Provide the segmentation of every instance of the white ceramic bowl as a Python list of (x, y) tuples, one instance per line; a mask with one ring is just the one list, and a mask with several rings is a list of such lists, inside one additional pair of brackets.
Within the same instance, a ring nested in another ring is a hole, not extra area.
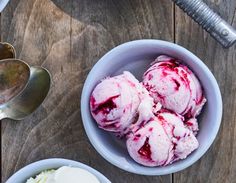
[(82, 168), (88, 171), (93, 174), (98, 178), (101, 183), (111, 183), (107, 178), (96, 170), (84, 164), (71, 160), (64, 159), (58, 158), (54, 158), (50, 159), (47, 159), (35, 162), (35, 163), (30, 164), (23, 168), (18, 171), (7, 180), (6, 183), (25, 183), (27, 182), (25, 181), (31, 177), (33, 177), (38, 174), (45, 170), (52, 169), (56, 169), (63, 166), (69, 166)]
[[(114, 165), (124, 170), (138, 174), (151, 175), (161, 175), (173, 173), (185, 169), (201, 158), (213, 142), (216, 136), (220, 126), (222, 115), (222, 99), (218, 85), (213, 75), (204, 63), (197, 57), (194, 54), (182, 47), (172, 43), (158, 40), (139, 40), (126, 43), (114, 48), (101, 58), (95, 65), (90, 72), (85, 82), (82, 93), (81, 104), (81, 110), (83, 122), (87, 135), (95, 149), (108, 161)], [(121, 73), (126, 70), (131, 71), (140, 81), (144, 72), (149, 66), (152, 61), (160, 54), (166, 54), (181, 60), (197, 75), (203, 87), (207, 102), (203, 109), (202, 114), (198, 117), (200, 128), (197, 138), (200, 144), (199, 148), (186, 158), (186, 159), (175, 162), (173, 164), (163, 167), (145, 167), (135, 162), (129, 155), (125, 145), (125, 141), (121, 141), (117, 139), (111, 134), (99, 128), (90, 113), (89, 104), (90, 94), (98, 82), (106, 76), (113, 76)]]
[(2, 11), (5, 7), (9, 1), (10, 0), (0, 0), (0, 12), (2, 12)]

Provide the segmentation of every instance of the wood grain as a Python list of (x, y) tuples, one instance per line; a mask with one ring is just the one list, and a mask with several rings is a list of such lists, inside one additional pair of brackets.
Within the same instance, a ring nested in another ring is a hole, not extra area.
[[(0, 22), (0, 42), (1, 40), (1, 29), (2, 31), (1, 20)], [(0, 21), (1, 19), (1, 12), (0, 14)]]
[[(195, 164), (186, 170), (176, 174), (174, 174), (174, 183), (186, 183), (190, 182), (195, 183), (204, 183), (208, 182), (217, 183), (236, 183), (236, 142), (235, 144), (236, 136), (236, 74), (235, 70), (236, 64), (236, 45), (228, 49), (224, 49), (196, 24), (179, 9), (176, 6), (176, 42), (190, 50), (203, 60), (213, 73), (219, 84), (223, 99), (224, 114), (220, 130), (214, 143), (205, 155)], [(223, 18), (236, 27), (236, 0), (212, 0), (207, 2), (211, 7), (217, 11), (219, 11)]]
[(107, 176), (113, 183), (128, 182), (144, 183), (153, 182), (159, 182), (168, 183), (173, 181), (171, 175), (150, 177), (131, 174), (123, 171), (110, 164), (99, 155), (90, 144), (83, 128), (80, 113), (80, 98), (81, 92), (85, 78), (91, 68), (103, 54), (118, 44), (131, 40), (145, 38), (150, 38), (163, 39), (172, 41), (174, 36), (173, 27), (173, 9), (171, 0), (150, 0), (146, 1), (140, 0), (73, 0), (69, 1), (65, 0), (11, 0), (7, 7), (3, 12), (1, 16), (1, 26), (2, 24), (1, 36), (2, 40), (9, 42), (16, 47), (18, 57), (26, 61), (31, 65), (41, 65), (47, 68), (52, 74), (52, 87), (47, 98), (41, 107), (29, 117), (24, 120), (17, 122), (10, 120), (3, 120), (1, 123), (1, 135), (2, 139), (1, 158), (2, 182), (5, 182), (8, 177), (24, 166), (32, 162), (42, 159), (54, 157), (60, 157), (77, 160), (92, 166)]

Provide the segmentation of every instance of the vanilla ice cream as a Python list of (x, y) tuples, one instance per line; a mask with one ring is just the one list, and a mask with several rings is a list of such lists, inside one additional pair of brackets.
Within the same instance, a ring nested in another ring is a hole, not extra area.
[(42, 172), (34, 178), (32, 178), (28, 179), (26, 183), (82, 183), (100, 183), (100, 182), (96, 177), (96, 176), (84, 169), (74, 167), (64, 166), (56, 170), (50, 170)]

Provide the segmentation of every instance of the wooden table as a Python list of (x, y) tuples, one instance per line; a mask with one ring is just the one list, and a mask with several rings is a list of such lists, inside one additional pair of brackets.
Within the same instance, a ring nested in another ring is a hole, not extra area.
[[(52, 74), (52, 87), (48, 96), (41, 107), (29, 117), (24, 120), (17, 122), (10, 120), (2, 120), (1, 125), (1, 135), (2, 139), (1, 158), (2, 182), (5, 182), (8, 177), (27, 164), (42, 159), (54, 157), (61, 157), (76, 160), (92, 166), (104, 174), (114, 183), (148, 183), (155, 182), (172, 183), (196, 182), (203, 183), (209, 182), (216, 183), (236, 182), (236, 71), (236, 45), (228, 49), (224, 49), (218, 44), (205, 32), (169, 0), (11, 0), (1, 15), (1, 40), (12, 43), (16, 47), (18, 57), (26, 61), (31, 65), (41, 65), (47, 68)], [(162, 39), (180, 44), (190, 50), (203, 60), (214, 74), (219, 84), (222, 94), (224, 106), (224, 113), (221, 127), (215, 142), (201, 160), (185, 170), (171, 175), (150, 177), (137, 175), (125, 172), (110, 164), (100, 156), (90, 144), (83, 128), (80, 111), (80, 99), (82, 87), (87, 74), (100, 57), (113, 47), (127, 41), (145, 38)], [(220, 12), (225, 19), (236, 27), (236, 0), (207, 0), (209, 5), (214, 9)]]

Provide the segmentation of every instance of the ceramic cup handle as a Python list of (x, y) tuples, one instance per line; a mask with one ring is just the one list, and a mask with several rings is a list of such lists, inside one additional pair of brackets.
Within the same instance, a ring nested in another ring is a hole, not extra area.
[(219, 15), (215, 13), (209, 8), (207, 4), (206, 4), (201, 0), (173, 0), (176, 4), (199, 24), (214, 38), (222, 45), (226, 48), (227, 48), (233, 45), (236, 41), (236, 31), (232, 26), (222, 19)]

